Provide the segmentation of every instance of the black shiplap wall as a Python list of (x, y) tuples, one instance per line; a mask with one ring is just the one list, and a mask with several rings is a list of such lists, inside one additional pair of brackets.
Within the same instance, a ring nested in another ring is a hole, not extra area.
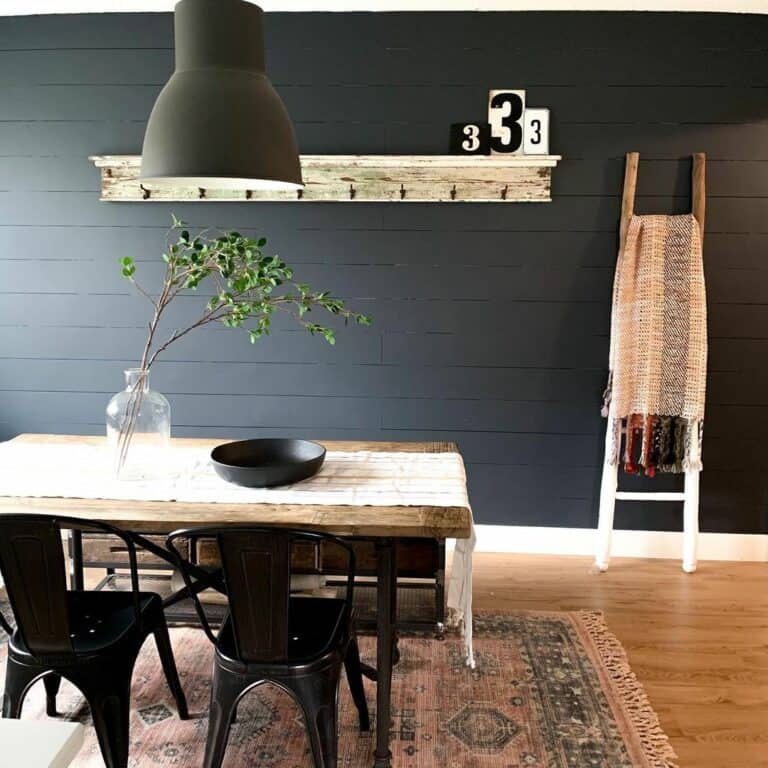
[[(468, 463), (473, 503), (480, 523), (587, 526), (595, 524), (604, 425), (598, 413), (607, 357), (609, 309), (624, 152), (641, 150), (639, 211), (680, 212), (689, 207), (689, 152), (707, 151), (709, 200), (705, 254), (710, 305), (711, 356), (702, 504), (704, 530), (767, 531), (768, 322), (768, 17), (665, 14), (276, 14), (267, 19), (268, 68), (296, 123), (302, 152), (323, 153), (443, 153), (450, 122), (482, 116), (488, 87), (526, 86), (530, 104), (552, 107), (552, 149), (566, 158), (554, 173), (554, 203), (541, 205), (234, 204), (108, 204), (97, 201), (98, 176), (87, 154), (138, 153), (148, 111), (172, 68), (171, 18), (168, 14), (0, 18), (0, 438), (24, 431), (100, 432), (105, 402), (121, 383), (121, 371), (139, 352), (147, 308), (117, 275), (116, 258), (129, 252), (140, 259), (139, 274), (152, 275), (171, 210), (192, 223), (263, 232), (301, 278), (337, 293), (375, 317), (374, 328), (344, 331), (333, 349), (286, 326), (257, 347), (228, 329), (207, 331), (174, 348), (156, 370), (153, 383), (172, 400), (175, 434), (238, 435), (275, 433), (356, 438), (459, 440)], [(679, 506), (634, 504), (619, 510), (618, 527), (679, 529)], [(193, 311), (194, 298), (177, 307), (180, 315)], [(661, 478), (654, 487), (671, 488), (675, 479)]]

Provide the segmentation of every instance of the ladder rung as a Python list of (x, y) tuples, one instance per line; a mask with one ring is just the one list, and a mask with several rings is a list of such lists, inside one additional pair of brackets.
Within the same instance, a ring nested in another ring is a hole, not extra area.
[(624, 501), (684, 501), (686, 497), (684, 492), (616, 492), (616, 499)]

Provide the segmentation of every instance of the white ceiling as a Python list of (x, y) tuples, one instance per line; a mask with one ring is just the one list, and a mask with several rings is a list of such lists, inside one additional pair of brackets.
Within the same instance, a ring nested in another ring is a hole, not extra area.
[[(527, 11), (542, 10), (617, 11), (694, 11), (768, 14), (768, 0), (472, 0), (262, 0), (259, 4), (267, 11), (505, 11), (514, 10)], [(69, 13), (170, 11), (176, 0), (0, 0), (0, 15), (24, 15)]]

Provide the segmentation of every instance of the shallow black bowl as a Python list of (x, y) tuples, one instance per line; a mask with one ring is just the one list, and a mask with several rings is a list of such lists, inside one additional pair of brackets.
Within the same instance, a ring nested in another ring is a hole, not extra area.
[(306, 440), (274, 438), (265, 438), (225, 443), (214, 448), (211, 454), (212, 463), (218, 475), (229, 482), (248, 487), (265, 487), (291, 484), (315, 475), (323, 464), (326, 452), (325, 448), (320, 444)]

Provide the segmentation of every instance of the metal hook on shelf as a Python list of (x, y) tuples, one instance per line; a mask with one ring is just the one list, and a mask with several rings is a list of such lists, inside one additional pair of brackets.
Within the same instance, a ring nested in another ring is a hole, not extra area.
[(401, 182), (400, 191), (400, 198), (401, 200), (405, 199), (406, 195), (406, 191), (402, 183)]
[(349, 192), (350, 200), (351, 200), (355, 198), (356, 191), (353, 185), (351, 184), (350, 183)]
[(303, 198), (304, 190), (300, 188), (298, 189), (297, 190), (297, 199), (300, 200)]
[(252, 190), (248, 189), (245, 192), (245, 196), (246, 200), (248, 200), (252, 199)]
[(199, 186), (198, 191), (198, 198), (203, 200), (206, 196), (206, 189)]
[(149, 199), (151, 195), (151, 190), (147, 189), (143, 184), (140, 184), (140, 189), (142, 194), (142, 198), (145, 200)]
[(450, 192), (451, 200), (455, 200), (456, 198), (457, 192), (456, 185), (454, 184)]
[(501, 197), (502, 201), (507, 199), (508, 185), (504, 185), (506, 186), (501, 190)]

